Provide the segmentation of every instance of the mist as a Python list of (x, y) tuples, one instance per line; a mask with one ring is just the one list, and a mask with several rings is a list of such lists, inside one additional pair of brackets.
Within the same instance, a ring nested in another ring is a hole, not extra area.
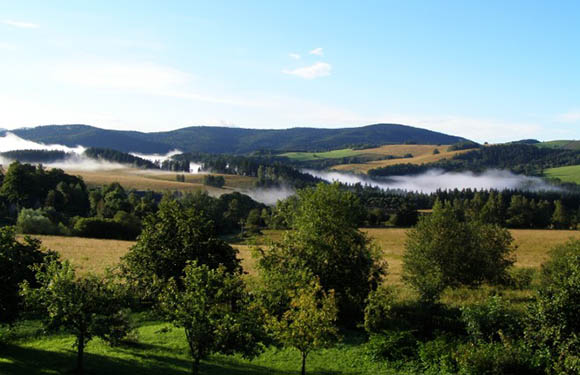
[(182, 153), (182, 151), (176, 149), (164, 154), (151, 154), (131, 153), (128, 154), (153, 162), (162, 162), (167, 160), (171, 158), (171, 157)]
[(4, 136), (0, 138), (0, 152), (14, 151), (19, 150), (39, 150), (62, 151), (69, 153), (81, 154), (87, 149), (83, 146), (79, 146), (72, 148), (67, 146), (56, 144), (44, 144), (31, 141), (23, 139), (12, 133), (6, 132)]
[(242, 192), (249, 196), (254, 200), (261, 203), (265, 204), (269, 206), (275, 205), (279, 200), (283, 200), (297, 193), (293, 188), (289, 187), (278, 187), (276, 188), (257, 188), (247, 191)]
[(393, 176), (383, 179), (373, 179), (366, 176), (346, 173), (310, 170), (302, 170), (306, 173), (330, 182), (337, 181), (342, 183), (351, 184), (359, 183), (387, 190), (401, 190), (413, 192), (431, 193), (441, 190), (464, 189), (468, 188), (480, 190), (515, 190), (536, 191), (559, 190), (561, 189), (549, 184), (539, 177), (534, 177), (518, 175), (506, 170), (491, 169), (479, 174), (468, 172), (457, 173), (434, 169), (420, 175), (406, 176)]

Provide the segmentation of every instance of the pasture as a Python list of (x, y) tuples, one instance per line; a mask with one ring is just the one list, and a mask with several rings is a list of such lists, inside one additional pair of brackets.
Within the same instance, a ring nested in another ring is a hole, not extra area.
[(222, 189), (209, 186), (203, 184), (203, 174), (185, 174), (185, 182), (178, 182), (175, 176), (182, 173), (152, 170), (145, 170), (130, 168), (122, 168), (124, 169), (106, 170), (99, 171), (67, 170), (66, 172), (74, 175), (81, 176), (85, 182), (90, 187), (97, 187), (115, 182), (120, 183), (125, 189), (160, 191), (173, 191), (190, 192), (202, 190), (208, 191), (211, 195), (219, 195), (229, 193), (237, 189), (247, 189), (252, 187), (256, 179), (252, 177), (221, 174), (225, 179), (225, 185)]
[[(82, 273), (89, 272), (102, 272), (108, 267), (116, 266), (119, 260), (135, 242), (130, 241), (106, 240), (72, 237), (34, 235), (39, 238), (45, 247), (59, 252), (64, 259), (69, 259), (74, 266)], [(580, 240), (580, 231), (562, 230), (510, 230), (516, 247), (516, 267), (538, 268), (548, 258), (550, 249), (572, 238)], [(401, 228), (366, 228), (362, 229), (381, 248), (389, 266), (388, 283), (397, 285), (401, 285), (402, 259), (407, 229)], [(232, 244), (238, 250), (244, 269), (251, 275), (255, 273), (255, 261), (250, 254), (253, 243), (264, 246), (268, 239), (279, 240), (284, 231), (276, 230), (265, 230), (263, 236), (252, 239), (243, 244)]]
[(571, 182), (575, 183), (580, 184), (580, 165), (574, 165), (572, 166), (567, 166), (555, 168), (546, 169), (544, 172), (545, 176), (552, 178), (557, 178), (564, 182)]

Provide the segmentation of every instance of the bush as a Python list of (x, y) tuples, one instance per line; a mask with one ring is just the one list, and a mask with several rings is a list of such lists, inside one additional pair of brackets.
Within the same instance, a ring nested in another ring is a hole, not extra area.
[(446, 335), (441, 335), (433, 340), (422, 343), (419, 342), (418, 353), (421, 364), (427, 374), (455, 374), (457, 371), (457, 365), (453, 357), (453, 355), (458, 345), (457, 341), (451, 337)]
[(508, 284), (511, 288), (519, 290), (529, 289), (531, 286), (537, 273), (536, 269), (532, 268), (514, 267), (509, 272), (509, 278)]
[(119, 239), (129, 239), (124, 225), (112, 219), (90, 218), (82, 218), (77, 220), (74, 226), (74, 233), (79, 236), (83, 237), (94, 238)]
[(394, 289), (382, 285), (376, 290), (370, 292), (366, 304), (364, 311), (364, 328), (369, 333), (374, 333), (382, 331), (386, 329), (392, 328), (392, 323), (393, 319), (392, 312), (396, 297)]
[(205, 175), (203, 178), (203, 184), (206, 185), (220, 188), (225, 185), (225, 179), (223, 176), (211, 175)]
[(477, 344), (470, 343), (461, 346), (454, 354), (458, 369), (458, 374), (473, 375), (493, 375), (516, 374), (524, 374), (528, 375), (545, 373), (537, 366), (533, 364), (533, 358), (520, 342), (514, 344), (506, 342), (485, 343), (481, 342)]
[(59, 230), (58, 226), (52, 223), (50, 219), (45, 215), (41, 209), (25, 209), (20, 210), (16, 224), (17, 232), (25, 234), (58, 234)]
[(416, 357), (417, 353), (417, 340), (411, 331), (404, 330), (402, 331), (384, 331), (381, 333), (376, 333), (371, 335), (366, 347), (368, 355), (374, 360), (389, 360), (393, 361), (402, 360), (407, 360)]
[(521, 326), (520, 321), (513, 312), (509, 311), (505, 302), (498, 296), (492, 296), (487, 300), (485, 304), (467, 307), (462, 308), (461, 321), (465, 324), (467, 333), (473, 341), (499, 341), (502, 334), (513, 336), (519, 335), (521, 331)]

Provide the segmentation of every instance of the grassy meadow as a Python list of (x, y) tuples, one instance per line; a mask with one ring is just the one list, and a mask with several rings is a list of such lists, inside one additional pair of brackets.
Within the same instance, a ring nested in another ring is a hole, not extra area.
[(545, 176), (552, 178), (557, 178), (564, 182), (571, 182), (575, 183), (580, 184), (580, 165), (574, 165), (572, 166), (567, 166), (555, 168), (546, 169), (544, 172)]
[(178, 182), (175, 176), (182, 173), (151, 170), (143, 170), (131, 168), (123, 168), (123, 169), (96, 171), (66, 170), (66, 172), (74, 175), (81, 176), (85, 182), (90, 187), (97, 187), (115, 182), (119, 183), (126, 189), (161, 191), (171, 191), (192, 192), (202, 190), (208, 191), (211, 195), (219, 195), (229, 193), (235, 190), (253, 188), (256, 179), (252, 177), (221, 174), (225, 179), (225, 186), (222, 188), (211, 187), (203, 184), (203, 174), (185, 174), (185, 182)]
[[(137, 328), (132, 343), (112, 348), (98, 338), (87, 344), (86, 365), (89, 374), (179, 374), (190, 373), (191, 362), (183, 330), (142, 313), (134, 313)], [(74, 337), (66, 334), (42, 334), (38, 321), (26, 321), (7, 331), (0, 330), (0, 335), (9, 335), (12, 339), (0, 347), (0, 374), (67, 374), (74, 366), (76, 353), (72, 348)], [(332, 348), (313, 352), (308, 358), (308, 374), (415, 374), (420, 372), (415, 363), (376, 362), (371, 360), (365, 346), (365, 335), (359, 331), (343, 331), (342, 341)], [(107, 267), (115, 265), (134, 243), (130, 241), (100, 240), (83, 238), (50, 236), (33, 236), (40, 239), (45, 247), (58, 251), (63, 258), (71, 260), (80, 272), (102, 272)], [(261, 355), (251, 361), (237, 356), (213, 356), (207, 361), (202, 362), (201, 373), (206, 375), (229, 374), (235, 375), (266, 374), (300, 374), (300, 353), (292, 348), (279, 349), (269, 346)], [(547, 259), (550, 248), (571, 238), (580, 238), (580, 231), (532, 230), (511, 230), (516, 246), (517, 266), (537, 268)], [(401, 280), (402, 258), (407, 229), (393, 228), (369, 228), (363, 230), (380, 246), (389, 264), (389, 273), (386, 282), (397, 287), (402, 299), (415, 298)], [(266, 230), (262, 236), (248, 240), (243, 244), (233, 244), (239, 251), (244, 267), (251, 278), (255, 273), (255, 260), (251, 256), (252, 244), (265, 244), (272, 239), (279, 239), (283, 232), (278, 230)], [(454, 305), (479, 302), (498, 290), (491, 287), (483, 287), (478, 290), (460, 289), (447, 293), (441, 298), (444, 303)], [(534, 291), (528, 290), (499, 289), (506, 300), (523, 308)]]
[[(410, 158), (405, 158), (385, 160), (373, 160), (365, 163), (353, 164), (344, 164), (333, 166), (332, 169), (341, 171), (345, 171), (359, 173), (366, 173), (371, 169), (400, 164), (422, 164), (434, 162), (444, 159), (450, 158), (459, 153), (467, 152), (471, 150), (447, 151), (449, 145), (443, 145), (439, 146), (433, 145), (386, 145), (374, 149), (362, 150), (367, 152), (384, 156), (391, 155), (401, 157), (408, 154), (414, 155)], [(440, 154), (432, 154), (436, 148)]]

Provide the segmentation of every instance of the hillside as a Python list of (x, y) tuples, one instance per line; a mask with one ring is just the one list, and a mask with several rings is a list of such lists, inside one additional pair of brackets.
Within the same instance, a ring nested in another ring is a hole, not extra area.
[(451, 144), (464, 140), (463, 138), (404, 125), (392, 124), (377, 124), (360, 127), (335, 129), (305, 128), (297, 128), (278, 130), (269, 130), (203, 126), (182, 128), (174, 131), (146, 133), (134, 131), (122, 131), (102, 129), (86, 125), (51, 125), (19, 129), (11, 131), (18, 136), (32, 141), (50, 144), (63, 144), (71, 147), (78, 146), (108, 148), (126, 152), (155, 153), (165, 153), (176, 148), (186, 152), (231, 153), (247, 153), (261, 150), (284, 151), (322, 151), (346, 148), (357, 145), (376, 145), (411, 143), (422, 144)]
[(555, 141), (551, 141), (543, 142), (536, 145), (540, 147), (559, 149), (580, 150), (580, 141), (578, 140), (553, 140)]

